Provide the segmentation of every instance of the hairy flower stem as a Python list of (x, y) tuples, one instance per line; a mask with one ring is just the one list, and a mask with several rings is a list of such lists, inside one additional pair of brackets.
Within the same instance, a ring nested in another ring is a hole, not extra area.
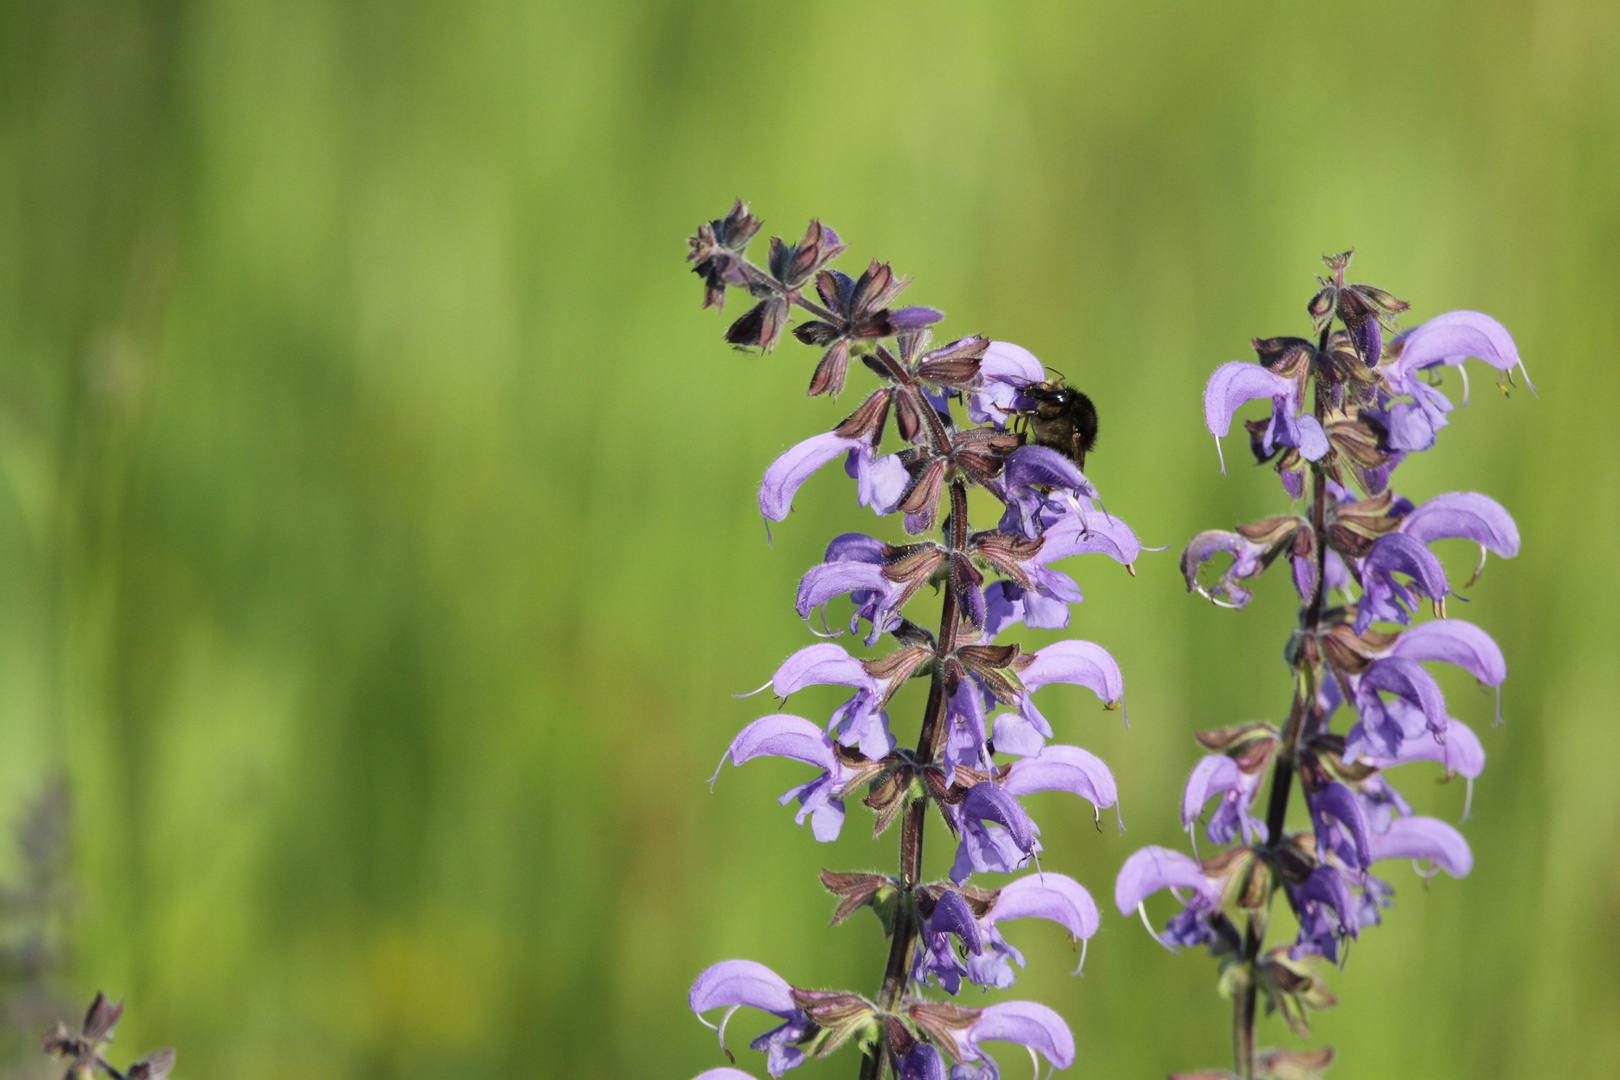
[[(911, 799), (902, 815), (899, 875), (902, 890), (907, 894), (897, 911), (887, 963), (877, 1002), (879, 1008), (887, 1012), (898, 1005), (908, 981), (918, 930), (915, 909), (909, 894), (921, 880), (924, 832), (928, 803), (926, 796)], [(945, 684), (944, 661), (955, 649), (960, 619), (960, 606), (953, 580), (946, 576), (934, 667), (915, 756), (919, 763), (931, 763), (936, 754), (939, 734), (943, 729), (948, 696)], [(950, 486), (951, 513), (947, 523), (947, 542), (954, 551), (966, 547), (968, 531), (966, 484), (955, 479)], [(887, 1066), (882, 1053), (874, 1050), (863, 1057), (859, 1080), (880, 1080)]]
[[(1316, 694), (1316, 668), (1305, 660), (1295, 674), (1295, 691), (1290, 710), (1274, 759), (1266, 822), (1268, 832), (1267, 848), (1274, 850), (1282, 844), (1292, 790), (1299, 743), (1306, 732)], [(1246, 976), (1234, 994), (1233, 1026), (1234, 1071), (1239, 1080), (1252, 1080), (1256, 1057), (1256, 1032), (1258, 988), (1258, 959), (1263, 945), (1271, 897), (1266, 898), (1266, 915), (1250, 914), (1246, 925), (1243, 956)], [(1312, 597), (1305, 609), (1305, 633), (1312, 638), (1318, 632), (1326, 605), (1326, 555), (1329, 547), (1326, 523), (1326, 474), (1320, 463), (1312, 463), (1311, 525), (1316, 545), (1316, 581)], [(1327, 411), (1326, 397), (1319, 384), (1315, 390), (1313, 413), (1319, 424), (1323, 422)], [(1326, 350), (1329, 334), (1323, 330), (1318, 348)]]

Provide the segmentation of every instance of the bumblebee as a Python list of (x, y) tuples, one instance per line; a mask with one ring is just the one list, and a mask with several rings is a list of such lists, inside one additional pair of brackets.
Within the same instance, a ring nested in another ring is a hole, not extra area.
[(1054, 450), (1068, 458), (1083, 470), (1086, 455), (1095, 445), (1098, 432), (1098, 418), (1094, 404), (1086, 394), (1067, 385), (1059, 373), (1054, 379), (1023, 387), (1020, 392), (1037, 403), (1034, 408), (1015, 412), (1026, 424), (1029, 443)]

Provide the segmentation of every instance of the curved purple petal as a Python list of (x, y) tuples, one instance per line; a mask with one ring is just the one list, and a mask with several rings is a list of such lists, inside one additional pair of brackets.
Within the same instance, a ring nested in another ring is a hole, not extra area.
[(1380, 537), (1372, 546), (1363, 563), (1363, 573), (1400, 573), (1411, 578), (1421, 593), (1434, 600), (1446, 597), (1448, 587), (1443, 569), (1430, 551), (1409, 534), (1396, 532)]
[(1067, 557), (1089, 553), (1102, 553), (1127, 566), (1135, 562), (1143, 549), (1140, 541), (1124, 521), (1112, 515), (1100, 512), (1081, 518), (1071, 513), (1045, 531), (1043, 545), (1035, 560), (1043, 566)]
[(1485, 495), (1471, 492), (1453, 492), (1434, 497), (1410, 512), (1401, 524), (1401, 533), (1426, 543), (1441, 539), (1458, 538), (1472, 540), (1499, 556), (1511, 558), (1519, 552), (1520, 540), (1516, 523), (1499, 503)]
[(887, 546), (886, 542), (861, 533), (843, 533), (830, 541), (825, 552), (824, 562), (830, 563), (851, 561), (878, 564), (882, 564), (884, 560), (884, 550)]
[(736, 767), (759, 756), (781, 756), (815, 766), (836, 774), (839, 768), (832, 741), (819, 726), (801, 717), (789, 714), (773, 714), (752, 722), (735, 737), (726, 753)]
[(845, 438), (834, 432), (827, 432), (798, 443), (776, 459), (765, 472), (759, 491), (759, 505), (762, 515), (773, 521), (783, 521), (791, 509), (793, 498), (800, 486), (815, 472), (843, 453), (863, 444), (862, 440)]
[(1019, 878), (1002, 887), (993, 906), (984, 921), (990, 925), (1017, 918), (1034, 917), (1051, 920), (1065, 927), (1074, 938), (1087, 939), (1095, 934), (1100, 924), (1099, 912), (1089, 892), (1071, 878), (1050, 871)]
[(959, 818), (964, 821), (993, 822), (1006, 828), (1021, 851), (1028, 852), (1033, 848), (1035, 834), (1033, 823), (1013, 795), (992, 782), (981, 782), (972, 786), (958, 809)]
[(1099, 757), (1079, 747), (1064, 745), (1052, 745), (1043, 748), (1038, 754), (1020, 759), (1010, 767), (1003, 788), (1009, 795), (1020, 796), (1040, 791), (1066, 791), (1082, 797), (1100, 809), (1112, 806), (1117, 800), (1117, 787), (1110, 771)]
[(1242, 785), (1243, 775), (1234, 760), (1224, 754), (1206, 755), (1199, 761), (1190, 775), (1184, 790), (1182, 809), (1183, 828), (1191, 829), (1209, 798), (1237, 789)]
[(1357, 685), (1358, 706), (1366, 702), (1375, 690), (1389, 692), (1417, 706), (1422, 712), (1431, 730), (1444, 731), (1448, 718), (1443, 694), (1432, 676), (1414, 660), (1404, 657), (1385, 656), (1373, 661), (1361, 677)]
[(1382, 770), (1418, 761), (1433, 761), (1442, 764), (1448, 771), (1472, 780), (1482, 774), (1486, 761), (1486, 755), (1476, 734), (1465, 723), (1450, 717), (1444, 731), (1443, 741), (1433, 733), (1426, 731), (1422, 734), (1401, 742), (1395, 755), (1387, 757), (1372, 756), (1369, 761)]
[(987, 1041), (1002, 1041), (1015, 1042), (1040, 1052), (1057, 1068), (1068, 1068), (1073, 1062), (1075, 1053), (1072, 1035), (1067, 1025), (1055, 1011), (1039, 1003), (1027, 1001), (1012, 1001), (987, 1006), (964, 1033), (962, 1039), (964, 1054), (970, 1058), (983, 1056), (978, 1044)]
[(1370, 828), (1364, 811), (1351, 790), (1342, 783), (1332, 782), (1319, 792), (1307, 793), (1307, 798), (1313, 818), (1317, 820), (1317, 840), (1319, 850), (1327, 850), (1330, 846), (1327, 842), (1323, 817), (1330, 816), (1338, 820), (1351, 836), (1360, 868), (1364, 869), (1371, 864)]
[(1116, 880), (1115, 901), (1121, 914), (1129, 916), (1147, 896), (1161, 889), (1177, 887), (1191, 889), (1207, 902), (1212, 902), (1219, 890), (1219, 885), (1204, 874), (1198, 862), (1182, 853), (1158, 846), (1149, 846), (1138, 850), (1125, 861)]
[(694, 1080), (755, 1080), (750, 1074), (728, 1066), (708, 1070), (698, 1075)]
[(807, 685), (839, 685), (876, 693), (878, 686), (859, 660), (851, 656), (840, 646), (826, 641), (799, 649), (779, 667), (772, 680), (773, 691), (779, 698), (785, 698)]
[(1473, 860), (1470, 848), (1460, 832), (1448, 824), (1435, 818), (1416, 816), (1396, 818), (1386, 832), (1372, 836), (1372, 854), (1375, 861), (1393, 858), (1423, 859), (1434, 863), (1456, 879), (1465, 876), (1472, 870)]
[(692, 985), (689, 994), (689, 1006), (694, 1013), (701, 1014), (713, 1008), (746, 1005), (785, 1018), (792, 1017), (798, 1010), (791, 993), (792, 987), (778, 975), (760, 963), (751, 960), (735, 959), (718, 963), (705, 970)]
[(1098, 498), (1098, 492), (1091, 483), (1068, 458), (1046, 447), (1026, 445), (1012, 452), (1007, 459), (1004, 475), (1004, 486), (1009, 490), (1039, 485), (1067, 489), (1091, 499)]
[(971, 954), (977, 955), (983, 951), (983, 941), (979, 926), (965, 900), (955, 891), (945, 890), (940, 895), (926, 926), (931, 932), (955, 934)]
[(1387, 654), (1417, 661), (1435, 661), (1453, 664), (1466, 670), (1486, 686), (1499, 686), (1506, 678), (1505, 659), (1493, 639), (1482, 629), (1465, 621), (1447, 618), (1422, 623), (1402, 632)]
[(1524, 373), (1526, 382), (1534, 393), (1512, 337), (1498, 321), (1480, 312), (1460, 310), (1443, 314), (1427, 321), (1404, 335), (1401, 355), (1391, 366), (1402, 376), (1436, 365), (1460, 365), (1469, 357), (1477, 358), (1500, 370), (1509, 371), (1516, 366)]
[(1036, 651), (1032, 662), (1018, 674), (1026, 689), (1032, 692), (1050, 683), (1061, 682), (1085, 686), (1110, 706), (1122, 699), (1124, 691), (1122, 674), (1117, 663), (1107, 651), (1094, 643), (1078, 640), (1060, 641)]
[(1217, 440), (1229, 434), (1232, 417), (1243, 404), (1258, 399), (1284, 400), (1292, 408), (1296, 384), (1290, 379), (1277, 375), (1260, 365), (1244, 361), (1232, 361), (1218, 367), (1208, 381), (1205, 393), (1206, 427)]
[(808, 618), (814, 609), (838, 596), (856, 591), (867, 590), (882, 593), (893, 589), (895, 585), (884, 576), (882, 567), (864, 562), (842, 561), (822, 563), (812, 568), (802, 577), (796, 598), (796, 608), (801, 618)]

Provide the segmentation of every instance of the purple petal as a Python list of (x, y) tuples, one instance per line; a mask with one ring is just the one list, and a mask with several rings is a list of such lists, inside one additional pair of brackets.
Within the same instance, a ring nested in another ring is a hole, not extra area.
[(1328, 453), (1329, 445), (1325, 432), (1318, 421), (1312, 415), (1307, 414), (1297, 417), (1298, 434), (1298, 448), (1302, 456), (1308, 461), (1317, 462)]
[(1414, 660), (1403, 657), (1385, 656), (1373, 661), (1361, 677), (1356, 688), (1359, 704), (1378, 691), (1389, 692), (1415, 705), (1422, 711), (1431, 730), (1444, 731), (1448, 718), (1444, 697), (1434, 678)]
[(1190, 829), (1202, 811), (1205, 802), (1215, 795), (1238, 789), (1242, 784), (1243, 775), (1233, 760), (1224, 754), (1207, 755), (1198, 762), (1188, 779), (1184, 792), (1182, 808), (1183, 827)]
[(1048, 919), (1064, 926), (1076, 938), (1087, 939), (1097, 932), (1100, 922), (1099, 913), (1091, 896), (1080, 884), (1061, 874), (1047, 872), (1019, 878), (1002, 887), (993, 907), (985, 917), (986, 923), (993, 925), (1010, 919), (1032, 917)]
[(1363, 563), (1363, 574), (1375, 572), (1400, 573), (1411, 578), (1420, 592), (1434, 600), (1446, 597), (1448, 587), (1443, 569), (1429, 550), (1409, 534), (1397, 532), (1380, 537), (1373, 545)]
[(1460, 538), (1471, 540), (1500, 556), (1511, 558), (1519, 552), (1520, 540), (1515, 522), (1499, 503), (1485, 495), (1469, 492), (1453, 492), (1432, 498), (1408, 514), (1401, 526), (1402, 533), (1426, 543), (1441, 539)]
[(1033, 823), (1013, 795), (992, 782), (982, 782), (972, 786), (959, 808), (959, 817), (963, 820), (994, 822), (1006, 828), (1021, 851), (1030, 852), (1034, 843), (1034, 830)]
[(718, 963), (705, 970), (692, 985), (689, 995), (689, 1006), (694, 1013), (701, 1014), (714, 1008), (747, 1005), (784, 1018), (792, 1017), (798, 1010), (791, 993), (791, 985), (764, 965), (749, 960), (735, 959)]
[(846, 461), (846, 474), (857, 481), (857, 505), (870, 508), (881, 517), (892, 513), (904, 496), (911, 478), (898, 454), (889, 454), (874, 459), (871, 448), (864, 441), (851, 450)]
[(901, 1061), (899, 1070), (900, 1080), (947, 1080), (947, 1074), (944, 1060), (937, 1048), (928, 1043), (919, 1042), (905, 1056)]
[(1026, 402), (1020, 402), (1019, 388), (1045, 379), (1044, 368), (1033, 354), (1020, 346), (1004, 342), (991, 342), (980, 363), (980, 374), (984, 389), (968, 396), (968, 414), (975, 423), (1007, 424), (1011, 410)]
[(1142, 545), (1131, 529), (1121, 519), (1105, 513), (1095, 513), (1083, 518), (1070, 514), (1044, 532), (1044, 543), (1035, 561), (1043, 566), (1067, 557), (1088, 553), (1105, 553), (1118, 562), (1128, 565), (1135, 562), (1142, 550)]
[(838, 685), (875, 692), (878, 687), (859, 660), (850, 655), (840, 646), (827, 641), (802, 648), (787, 659), (772, 677), (772, 689), (778, 697), (785, 698), (806, 685)]
[(1451, 717), (1445, 727), (1443, 743), (1434, 733), (1426, 731), (1420, 735), (1402, 741), (1395, 755), (1390, 757), (1370, 757), (1370, 763), (1382, 770), (1418, 761), (1433, 761), (1441, 764), (1450, 772), (1461, 775), (1468, 779), (1475, 779), (1483, 772), (1486, 756), (1478, 737), (1466, 724)]
[(1403, 631), (1389, 651), (1389, 655), (1417, 661), (1438, 661), (1456, 665), (1470, 672), (1479, 681), (1488, 686), (1499, 686), (1506, 678), (1505, 660), (1499, 648), (1491, 637), (1479, 627), (1465, 621), (1447, 618), (1426, 622)]
[(755, 1080), (750, 1074), (728, 1066), (708, 1070), (694, 1078), (694, 1080)]
[(801, 580), (796, 599), (796, 609), (802, 618), (808, 618), (814, 609), (838, 596), (861, 590), (888, 592), (894, 584), (883, 575), (883, 567), (864, 562), (843, 561), (823, 563), (810, 569)]
[(846, 451), (865, 444), (860, 440), (844, 438), (833, 432), (827, 432), (810, 438), (796, 445), (777, 458), (766, 471), (759, 490), (759, 505), (762, 515), (773, 521), (783, 521), (790, 511), (794, 495), (802, 484), (816, 471)]
[(1016, 797), (1040, 791), (1066, 791), (1082, 797), (1100, 809), (1112, 806), (1117, 799), (1117, 788), (1111, 773), (1099, 757), (1079, 747), (1064, 745), (1051, 745), (1032, 756), (1023, 758), (1012, 765), (1003, 786), (1005, 791)]
[(1423, 859), (1434, 863), (1456, 878), (1464, 877), (1472, 870), (1473, 858), (1467, 842), (1455, 828), (1444, 822), (1430, 817), (1417, 816), (1396, 818), (1386, 832), (1372, 836), (1372, 853), (1375, 861), (1393, 858)]
[(1001, 713), (994, 718), (992, 726), (993, 740), (998, 751), (1019, 756), (1037, 755), (1045, 745), (1043, 733), (1029, 720), (1017, 713)]
[(728, 755), (733, 764), (738, 766), (759, 756), (781, 756), (836, 773), (839, 767), (832, 741), (819, 726), (801, 717), (789, 714), (774, 714), (756, 720), (743, 729), (730, 744)]
[(1282, 399), (1292, 404), (1295, 392), (1295, 383), (1290, 379), (1280, 376), (1257, 364), (1244, 361), (1234, 361), (1222, 365), (1211, 375), (1205, 393), (1206, 425), (1211, 434), (1220, 439), (1229, 433), (1233, 415), (1244, 403), (1259, 399)]
[(1046, 447), (1027, 445), (1016, 449), (1007, 459), (1004, 482), (1008, 490), (1036, 485), (1064, 488), (1091, 499), (1098, 498), (1098, 491), (1068, 458)]
[(1023, 685), (1031, 692), (1051, 683), (1060, 682), (1086, 686), (1107, 704), (1111, 705), (1122, 699), (1124, 691), (1122, 673), (1112, 656), (1099, 645), (1081, 640), (1064, 640), (1045, 647), (1034, 653), (1034, 661), (1018, 673)]
[(1405, 335), (1402, 353), (1394, 365), (1402, 375), (1439, 364), (1460, 365), (1469, 357), (1475, 357), (1505, 372), (1515, 367), (1524, 368), (1512, 337), (1498, 321), (1483, 313), (1460, 310), (1440, 315), (1420, 325)]
[(946, 890), (941, 893), (926, 928), (931, 932), (955, 934), (973, 955), (983, 952), (983, 942), (979, 927), (965, 900), (956, 891)]
[(859, 533), (844, 533), (830, 541), (826, 550), (824, 561), (828, 563), (841, 562), (861, 562), (881, 565), (884, 561), (884, 550), (887, 545), (884, 541)]
[(889, 321), (896, 332), (900, 333), (924, 329), (944, 319), (944, 312), (924, 306), (911, 306), (893, 310), (889, 313)]
[[(1338, 782), (1332, 782), (1319, 792), (1307, 794), (1313, 817), (1330, 816), (1338, 820), (1351, 836), (1361, 869), (1365, 869), (1372, 860), (1370, 848), (1370, 831), (1366, 816), (1356, 797), (1346, 785)], [(1328, 846), (1319, 826), (1318, 831), (1318, 848), (1325, 851)]]
[(1014, 1001), (995, 1004), (983, 1009), (979, 1016), (963, 1035), (964, 1053), (973, 1058), (983, 1055), (977, 1044), (987, 1041), (1003, 1041), (1014, 1042), (1039, 1051), (1057, 1068), (1067, 1068), (1073, 1063), (1075, 1054), (1072, 1036), (1067, 1025), (1055, 1011), (1036, 1002)]
[(1212, 901), (1218, 891), (1218, 885), (1205, 876), (1198, 862), (1184, 854), (1158, 846), (1149, 846), (1138, 850), (1127, 859), (1117, 876), (1115, 898), (1120, 913), (1129, 916), (1147, 896), (1161, 889), (1178, 887), (1193, 890), (1207, 901)]

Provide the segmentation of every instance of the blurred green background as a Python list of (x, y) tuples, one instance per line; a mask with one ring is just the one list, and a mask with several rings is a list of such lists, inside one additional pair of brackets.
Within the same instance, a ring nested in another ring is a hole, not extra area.
[[(1149, 545), (1134, 579), (1098, 558), (1070, 566), (1088, 594), (1071, 631), (1109, 646), (1126, 671), (1131, 730), (1084, 692), (1049, 691), (1060, 737), (1100, 752), (1119, 776), (1128, 835), (1096, 830), (1080, 802), (1036, 799), (1051, 867), (1087, 883), (1105, 910), (1083, 979), (1055, 926), (1014, 926), (1031, 964), (1012, 994), (1052, 1003), (1075, 1028), (1078, 1076), (1149, 1077), (1228, 1061), (1228, 1016), (1205, 955), (1169, 956), (1108, 903), (1119, 862), (1143, 842), (1181, 843), (1175, 809), (1198, 729), (1281, 715), (1289, 690), (1279, 654), (1293, 608), (1282, 579), (1240, 614), (1186, 596), (1174, 560), (1189, 534), (1274, 512), (1283, 496), (1231, 438), (1224, 480), (1200, 417), (1202, 380), (1256, 335), (1301, 333), (1320, 253), (1358, 246), (1354, 274), (1413, 302), (1408, 324), (1459, 306), (1491, 311), (1513, 331), (1541, 395), (1500, 396), (1483, 369), (1438, 450), (1402, 470), (1405, 494), (1481, 489), (1516, 513), (1525, 552), (1491, 564), (1462, 614), (1493, 632), (1509, 660), (1505, 726), (1491, 729), (1492, 697), (1448, 676), (1452, 712), (1480, 731), (1491, 759), (1466, 829), (1478, 866), (1464, 882), (1392, 870), (1399, 907), (1355, 948), (1316, 1036), (1341, 1048), (1337, 1078), (1620, 1076), (1620, 724), (1616, 724), (1620, 213), (1620, 7), (1604, 0), (1427, 3), (629, 3), (11, 0), (0, 16), (0, 813), (14, 820), (59, 769), (74, 790), (73, 906), (63, 990), (128, 996), (121, 1053), (175, 1043), (184, 1077), (687, 1077), (724, 1061), (684, 1005), (689, 980), (712, 961), (748, 955), (804, 985), (875, 989), (883, 950), (875, 919), (831, 929), (817, 868), (888, 868), (894, 839), (872, 843), (859, 807), (838, 844), (821, 848), (771, 801), (804, 770), (772, 761), (706, 779), (731, 735), (770, 703), (734, 700), (810, 637), (790, 608), (794, 584), (833, 532), (872, 526), (834, 469), (810, 483), (768, 547), (752, 489), (769, 459), (850, 407), (802, 397), (815, 354), (790, 341), (766, 359), (730, 352), (683, 263), (685, 236), (740, 195), (790, 239), (816, 214), (851, 241), (846, 268), (880, 255), (916, 278), (907, 299), (947, 310), (945, 330), (1020, 341), (1096, 397), (1104, 425), (1090, 473)], [(1463, 793), (1416, 766), (1400, 782), (1425, 810), (1456, 819)], [(852, 1076), (848, 1053), (798, 1075)], [(820, 718), (835, 699), (807, 693), (792, 708)]]

